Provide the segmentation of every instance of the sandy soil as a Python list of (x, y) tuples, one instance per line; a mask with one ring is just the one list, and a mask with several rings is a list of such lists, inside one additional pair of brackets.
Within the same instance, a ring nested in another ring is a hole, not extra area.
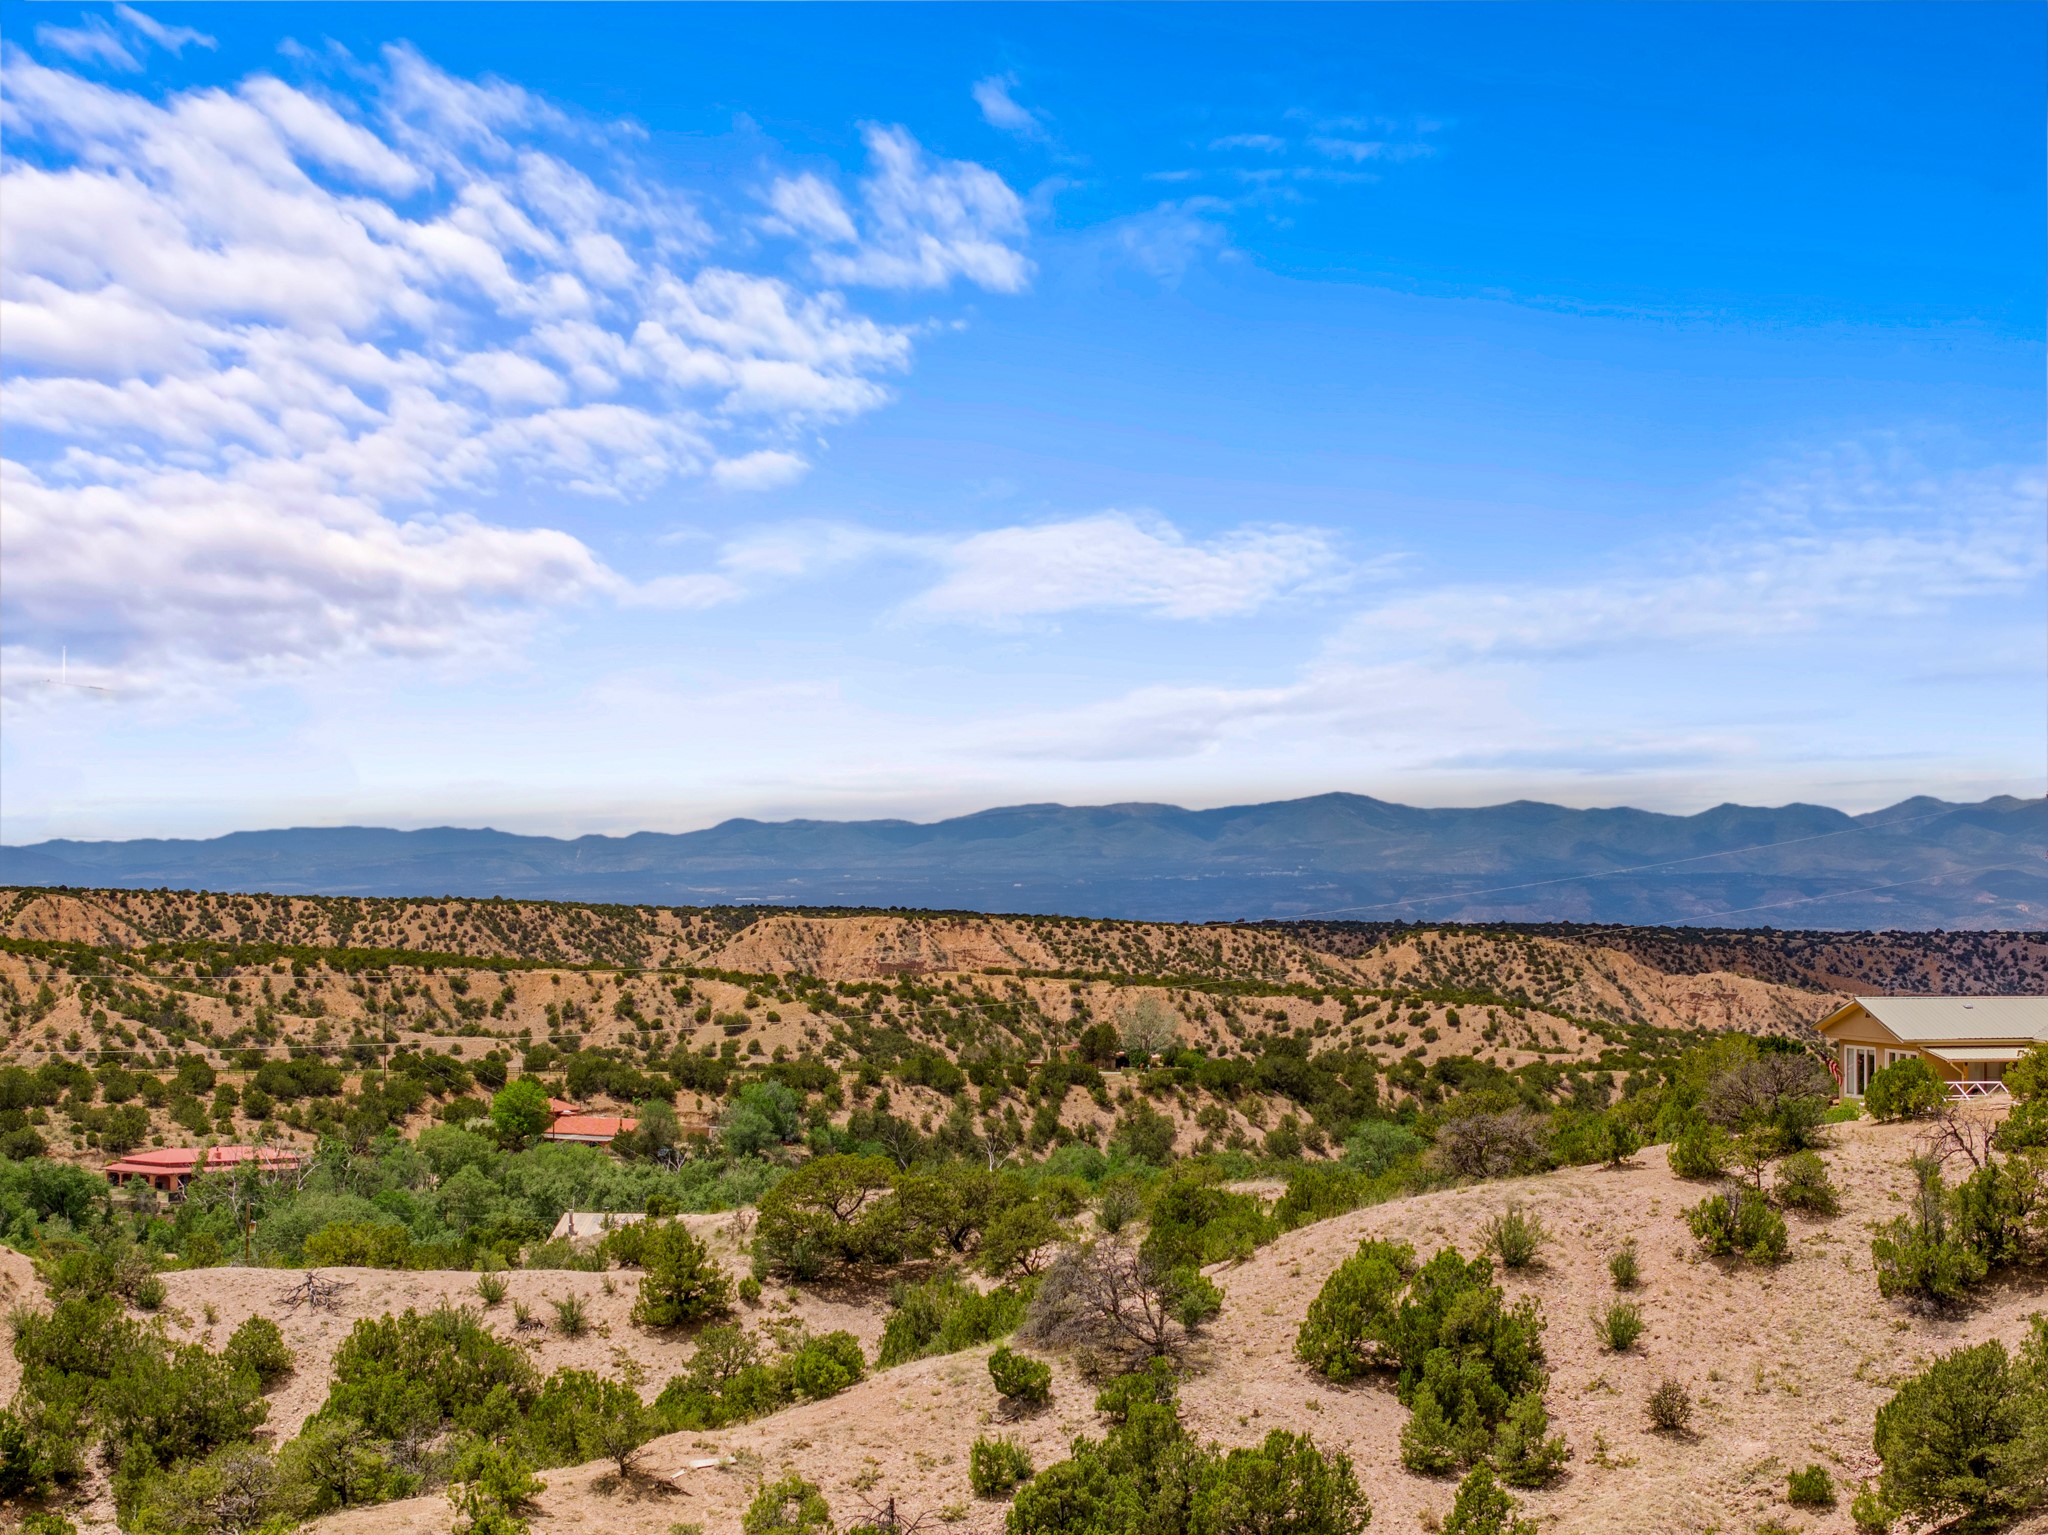
[[(1367, 1235), (1405, 1238), (1425, 1256), (1447, 1241), (1473, 1251), (1482, 1225), (1514, 1200), (1539, 1213), (1552, 1234), (1542, 1267), (1507, 1279), (1509, 1295), (1535, 1294), (1548, 1322), (1551, 1418), (1574, 1452), (1566, 1477), (1525, 1502), (1547, 1531), (1741, 1531), (1770, 1516), (1812, 1533), (1851, 1531), (1846, 1498), (1833, 1513), (1793, 1511), (1782, 1502), (1786, 1471), (1818, 1460), (1847, 1488), (1875, 1470), (1870, 1423), (1895, 1383), (1931, 1354), (1994, 1336), (2016, 1344), (2043, 1301), (2038, 1283), (1995, 1286), (1976, 1309), (1951, 1319), (1920, 1318), (1879, 1299), (1870, 1268), (1866, 1224), (1894, 1213), (1914, 1133), (1897, 1127), (1840, 1126), (1827, 1156), (1846, 1192), (1844, 1213), (1830, 1221), (1794, 1221), (1794, 1258), (1773, 1272), (1697, 1258), (1680, 1213), (1705, 1191), (1671, 1176), (1659, 1151), (1622, 1170), (1580, 1169), (1398, 1201), (1295, 1232), (1240, 1266), (1218, 1272), (1227, 1303), (1207, 1348), (1206, 1369), (1184, 1389), (1185, 1416), (1197, 1434), (1227, 1445), (1253, 1443), (1274, 1426), (1306, 1431), (1353, 1456), (1380, 1531), (1415, 1531), (1449, 1510), (1453, 1485), (1406, 1474), (1397, 1456), (1404, 1411), (1384, 1389), (1330, 1386), (1295, 1363), (1291, 1347), (1300, 1318), (1327, 1274)], [(1006, 1430), (1027, 1444), (1040, 1467), (1062, 1457), (1073, 1434), (1097, 1431), (1090, 1389), (1056, 1358), (1052, 1408), (1023, 1424), (1001, 1424), (982, 1349), (900, 1367), (839, 1396), (724, 1433), (671, 1436), (648, 1447), (645, 1477), (621, 1489), (601, 1466), (552, 1471), (535, 1530), (605, 1529), (663, 1535), (675, 1521), (700, 1521), (708, 1531), (735, 1530), (755, 1479), (792, 1465), (821, 1484), (842, 1523), (889, 1494), (906, 1515), (954, 1513), (959, 1529), (996, 1530), (1003, 1508), (973, 1499), (966, 1482), (967, 1449), (976, 1435)], [(1640, 1245), (1649, 1333), (1635, 1354), (1614, 1356), (1598, 1349), (1589, 1313), (1612, 1294), (1605, 1262), (1628, 1235)], [(442, 1531), (450, 1524), (447, 1500), (436, 1497), (333, 1518), (323, 1531)], [(1679, 1440), (1650, 1431), (1644, 1399), (1666, 1377), (1681, 1381), (1699, 1400), (1693, 1435)], [(725, 1469), (684, 1470), (693, 1458), (739, 1457)]]

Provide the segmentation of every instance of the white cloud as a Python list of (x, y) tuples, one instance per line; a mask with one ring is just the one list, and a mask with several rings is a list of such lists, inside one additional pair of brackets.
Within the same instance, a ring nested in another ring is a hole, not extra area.
[(150, 44), (178, 56), (188, 44), (214, 50), (217, 40), (193, 29), (165, 24), (128, 6), (119, 3), (113, 8), (118, 27), (97, 14), (87, 13), (75, 29), (43, 24), (35, 28), (36, 41), (46, 48), (82, 63), (98, 63), (123, 72), (139, 71), (143, 66), (141, 55)]
[[(360, 80), (360, 101), (317, 95), (268, 75), (157, 96), (103, 85), (12, 51), (0, 66), (0, 201), (0, 391), (10, 425), (4, 617), (16, 645), (80, 644), (132, 668), (303, 663), (366, 650), (456, 648), (507, 629), (509, 616), (592, 595), (689, 603), (730, 599), (729, 578), (635, 588), (568, 533), (493, 527), (462, 510), (506, 482), (617, 501), (693, 475), (739, 490), (789, 484), (808, 467), (789, 439), (886, 404), (886, 378), (910, 365), (912, 329), (859, 315), (841, 294), (704, 260), (718, 236), (682, 191), (647, 178), (615, 126), (576, 122), (512, 83), (455, 79), (403, 46)], [(857, 225), (828, 216), (837, 195), (815, 178), (778, 183), (785, 217), (838, 252), (833, 280), (936, 287), (957, 275), (998, 288), (1023, 282), (1022, 210), (1001, 179), (975, 165), (927, 161), (908, 133), (869, 130), (875, 160)], [(174, 49), (209, 40), (126, 13), (95, 36)], [(65, 37), (50, 46), (90, 51), (101, 43)]]
[(1213, 140), (1209, 146), (1213, 150), (1248, 149), (1266, 153), (1279, 153), (1286, 149), (1288, 141), (1275, 135), (1260, 133), (1243, 133), (1226, 136)]
[(44, 46), (81, 62), (96, 62), (115, 69), (132, 72), (142, 69), (141, 61), (103, 17), (88, 13), (77, 28), (65, 28), (44, 24), (36, 28), (36, 40)]
[(116, 4), (114, 13), (126, 25), (159, 47), (175, 55), (180, 55), (185, 46), (192, 44), (212, 51), (218, 46), (215, 38), (191, 28), (166, 24), (125, 4)]
[(1219, 218), (1230, 210), (1227, 202), (1211, 197), (1193, 197), (1161, 204), (1152, 209), (1114, 221), (1103, 227), (1100, 237), (1120, 260), (1165, 283), (1177, 283), (1202, 256), (1229, 249), (1229, 233)]
[(801, 455), (783, 451), (764, 449), (715, 463), (711, 472), (715, 481), (731, 490), (766, 490), (784, 487), (802, 479), (811, 466)]
[(970, 161), (932, 161), (904, 128), (868, 124), (863, 131), (871, 169), (862, 182), (859, 215), (826, 183), (813, 174), (777, 179), (768, 190), (769, 229), (807, 240), (816, 269), (828, 282), (889, 288), (942, 288), (958, 277), (993, 292), (1019, 292), (1028, 283), (1033, 266), (1017, 247), (1026, 232), (1025, 204), (998, 174)]
[(985, 119), (991, 126), (1027, 139), (1041, 140), (1046, 136), (1044, 126), (1038, 113), (1016, 101), (1011, 92), (1018, 82), (1014, 74), (988, 76), (972, 85), (972, 94)]
[(2043, 570), (2038, 512), (2048, 488), (2038, 471), (1998, 470), (1935, 474), (1850, 449), (1751, 490), (1742, 509), (1695, 540), (1639, 555), (1597, 580), (1555, 584), (1445, 585), (1358, 614), (1342, 637), (1343, 648), (1372, 656), (1421, 655), (1451, 661), (1543, 659), (1664, 648), (1768, 644), (1862, 620), (1891, 626), (1968, 599), (2018, 592)]
[(941, 582), (912, 601), (906, 611), (917, 617), (995, 623), (1086, 609), (1123, 609), (1176, 619), (1206, 619), (1246, 614), (1305, 584), (1334, 575), (1340, 563), (1327, 534), (1311, 529), (1246, 527), (1205, 542), (1189, 541), (1163, 519), (1113, 511), (1067, 521), (989, 530), (950, 544), (939, 557), (947, 572)]

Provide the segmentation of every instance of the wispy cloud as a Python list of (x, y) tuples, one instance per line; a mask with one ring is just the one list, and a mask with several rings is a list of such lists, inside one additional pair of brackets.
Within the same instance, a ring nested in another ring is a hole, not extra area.
[(1013, 92), (1019, 81), (1013, 73), (986, 77), (973, 84), (972, 94), (985, 119), (991, 126), (1025, 139), (1043, 141), (1048, 137), (1041, 114), (1015, 100)]
[(991, 291), (1014, 293), (1026, 287), (1034, 268), (1019, 247), (1026, 232), (1025, 204), (999, 175), (973, 162), (932, 160), (902, 127), (868, 124), (863, 131), (871, 168), (861, 183), (858, 206), (849, 203), (834, 186), (812, 173), (776, 180), (768, 190), (769, 229), (805, 240), (817, 272), (830, 283), (901, 289), (944, 288), (957, 278)]
[(1288, 146), (1285, 139), (1271, 134), (1261, 133), (1239, 133), (1218, 138), (1210, 142), (1211, 150), (1246, 149), (1270, 154), (1284, 152)]
[(97, 13), (86, 13), (77, 27), (67, 28), (49, 24), (38, 25), (34, 32), (39, 45), (83, 64), (97, 64), (126, 73), (143, 69), (143, 55), (151, 45), (178, 56), (187, 45), (215, 49), (217, 40), (194, 29), (166, 24), (126, 5), (115, 5), (113, 23)]

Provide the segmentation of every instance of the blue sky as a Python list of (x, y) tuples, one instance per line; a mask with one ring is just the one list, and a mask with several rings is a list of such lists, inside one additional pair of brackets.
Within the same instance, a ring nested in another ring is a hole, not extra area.
[(1342, 789), (1437, 805), (1531, 798), (1676, 809), (1801, 798), (1864, 809), (1922, 791), (1957, 798), (2044, 789), (2043, 11), (2037, 6), (1327, 7), (8, 6), (0, 348), (7, 428), (0, 612), (0, 836), (198, 835), (278, 823), (485, 824), (549, 832), (685, 829), (733, 815), (940, 815), (1016, 800), (1233, 802)]

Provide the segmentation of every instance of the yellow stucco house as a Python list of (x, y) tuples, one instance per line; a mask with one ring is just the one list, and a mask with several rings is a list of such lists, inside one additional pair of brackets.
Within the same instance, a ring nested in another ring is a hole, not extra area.
[(1957, 1096), (2004, 1097), (2004, 1069), (2035, 1043), (2048, 1042), (2048, 996), (1959, 997), (1951, 996), (1871, 996), (1852, 999), (1820, 1021), (1817, 1028), (1834, 1045), (1842, 1095), (1861, 1098), (1875, 1073), (1895, 1060), (1911, 1056), (1923, 1059)]

